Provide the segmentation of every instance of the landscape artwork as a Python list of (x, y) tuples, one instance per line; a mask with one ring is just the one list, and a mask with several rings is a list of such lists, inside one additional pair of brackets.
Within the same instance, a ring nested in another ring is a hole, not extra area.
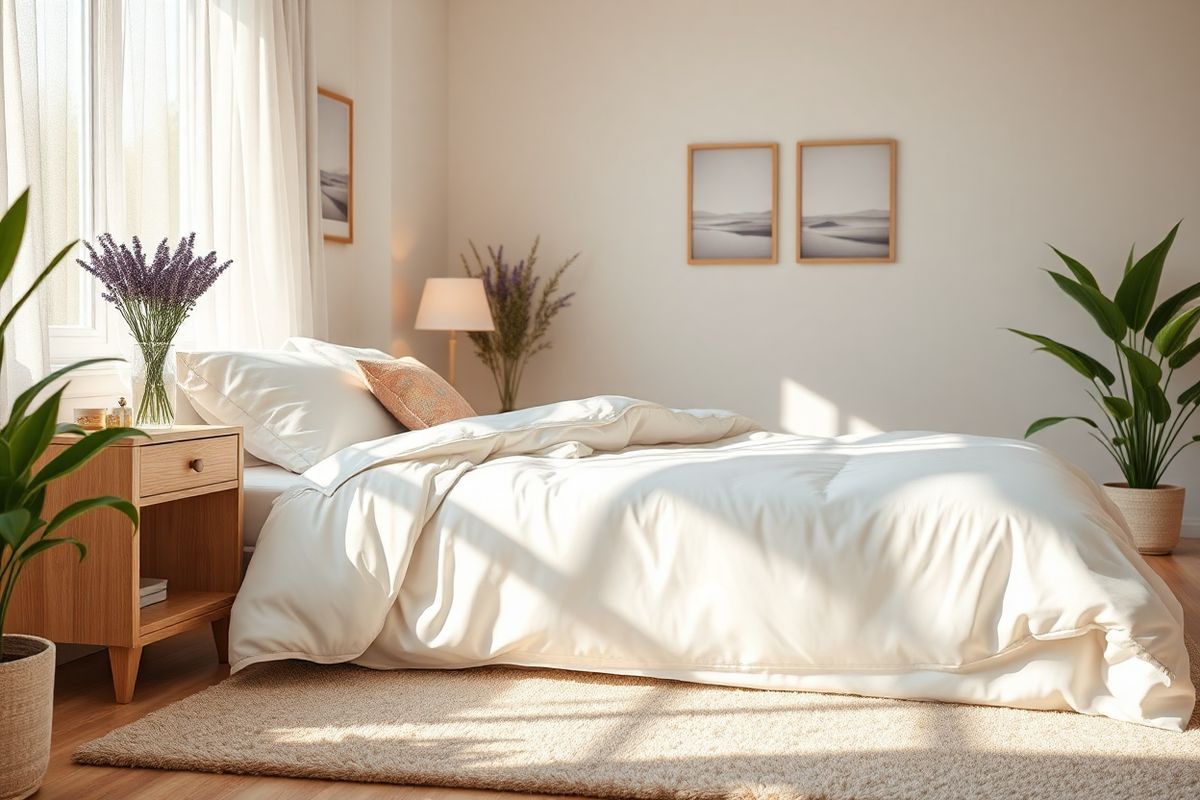
[(688, 260), (690, 264), (768, 264), (777, 262), (777, 145), (772, 143), (749, 144), (689, 145)]
[(319, 169), (322, 228), (323, 237), (329, 241), (348, 243), (353, 242), (353, 104), (350, 99), (324, 89), (318, 89), (318, 165)]
[(797, 197), (799, 218), (797, 252), (797, 262), (818, 263), (853, 262), (857, 263), (890, 262), (895, 261), (895, 164), (896, 144), (894, 140), (857, 140), (846, 142), (800, 142), (797, 153), (798, 183)]

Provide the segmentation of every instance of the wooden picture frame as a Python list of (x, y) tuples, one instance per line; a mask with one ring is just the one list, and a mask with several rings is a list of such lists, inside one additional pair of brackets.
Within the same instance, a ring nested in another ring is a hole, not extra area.
[(318, 174), (321, 209), (321, 223), (323, 239), (331, 242), (352, 243), (354, 214), (353, 99), (318, 86)]
[[(687, 213), (687, 260), (690, 265), (745, 265), (778, 263), (778, 144), (770, 142), (692, 144), (688, 146)], [(769, 179), (765, 155), (754, 151), (769, 153)], [(768, 215), (762, 208), (769, 202), (769, 228)], [(702, 161), (697, 175), (697, 158)], [(769, 235), (769, 248), (764, 240)], [(703, 222), (697, 227), (697, 218)]]
[[(796, 152), (796, 261), (800, 264), (846, 264), (895, 263), (896, 257), (897, 141), (889, 138), (799, 141)], [(811, 210), (806, 224), (806, 157), (810, 176), (808, 205)], [(887, 209), (879, 208), (885, 201)]]

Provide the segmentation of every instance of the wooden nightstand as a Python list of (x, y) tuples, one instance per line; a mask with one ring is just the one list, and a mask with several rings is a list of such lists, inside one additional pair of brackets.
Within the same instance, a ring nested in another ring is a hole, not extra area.
[[(211, 624), (220, 661), (226, 663), (229, 613), (242, 576), (242, 429), (238, 427), (179, 426), (151, 433), (151, 437), (117, 441), (77, 472), (49, 485), (44, 516), (49, 519), (59, 509), (83, 497), (114, 495), (130, 499), (140, 510), (141, 526), (135, 535), (127, 518), (110, 510), (93, 511), (63, 526), (62, 535), (73, 536), (87, 544), (87, 557), (81, 562), (73, 548), (54, 548), (28, 564), (14, 594), (8, 618), (10, 632), (40, 635), (53, 641), (107, 646), (117, 703), (127, 703), (132, 699), (143, 646), (201, 625)], [(168, 579), (167, 600), (139, 609), (139, 580), (142, 576)], [(78, 436), (56, 436), (43, 460), (50, 460)]]

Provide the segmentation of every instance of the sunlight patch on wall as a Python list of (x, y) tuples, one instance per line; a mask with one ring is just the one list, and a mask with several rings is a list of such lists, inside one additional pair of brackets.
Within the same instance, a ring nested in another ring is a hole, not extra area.
[(780, 417), (780, 426), (786, 432), (799, 434), (823, 436), (834, 436), (846, 434), (872, 434), (881, 432), (879, 428), (863, 418), (846, 412), (835, 403), (790, 378), (781, 380)]

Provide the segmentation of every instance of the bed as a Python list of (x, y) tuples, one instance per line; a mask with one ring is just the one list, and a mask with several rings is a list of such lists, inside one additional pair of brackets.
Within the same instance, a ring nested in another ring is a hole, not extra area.
[(243, 472), (243, 547), (247, 555), (253, 553), (260, 533), (270, 513), (276, 499), (288, 490), (304, 483), (305, 478), (275, 464), (257, 463), (246, 467)]
[(1042, 447), (1012, 440), (917, 432), (828, 439), (767, 432), (745, 417), (721, 411), (677, 410), (630, 398), (605, 396), (459, 421), (342, 446), (304, 471), (302, 483), (263, 471), (253, 504), (260, 513), (270, 492), (282, 490), (254, 542), (256, 549), (231, 615), (230, 654), (234, 673), (263, 661), (297, 658), (322, 663), (351, 662), (372, 668), (456, 668), (500, 664), (631, 674), (763, 689), (804, 690), (1073, 711), (1181, 731), (1194, 706), (1179, 603), (1135, 551), (1119, 514), (1090, 479)]

